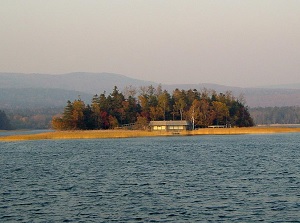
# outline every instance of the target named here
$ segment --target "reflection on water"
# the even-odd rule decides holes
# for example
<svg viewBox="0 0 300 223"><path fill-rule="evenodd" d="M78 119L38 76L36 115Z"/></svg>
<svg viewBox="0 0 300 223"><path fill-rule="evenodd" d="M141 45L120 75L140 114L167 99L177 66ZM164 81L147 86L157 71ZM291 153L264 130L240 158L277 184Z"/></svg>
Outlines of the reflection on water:
<svg viewBox="0 0 300 223"><path fill-rule="evenodd" d="M300 217L300 139L299 134L282 134L276 135L205 136L152 138L51 141L35 141L0 143L0 191L1 197L0 204L1 222L32 222L69 222L195 222L199 221L250 222L264 221L275 222L299 221Z"/></svg>

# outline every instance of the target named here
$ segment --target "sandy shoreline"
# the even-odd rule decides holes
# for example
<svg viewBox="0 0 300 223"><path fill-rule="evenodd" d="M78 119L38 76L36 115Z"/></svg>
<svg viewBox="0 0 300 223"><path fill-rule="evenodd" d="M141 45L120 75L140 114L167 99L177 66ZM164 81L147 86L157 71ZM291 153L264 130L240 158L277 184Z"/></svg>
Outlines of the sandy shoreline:
<svg viewBox="0 0 300 223"><path fill-rule="evenodd" d="M42 133L26 135L19 135L1 136L0 141L11 141L34 140L43 140L50 139L48 140L71 139L89 139L112 138L122 138L145 137L172 136L175 135L187 136L202 135L226 135L249 134L263 134L286 133L291 133L300 132L300 128L285 128L263 127L254 127L250 128L236 128L218 129L208 128L191 131L181 132L179 134L175 134L170 132L155 132L132 130L100 130L78 131L59 131Z"/></svg>

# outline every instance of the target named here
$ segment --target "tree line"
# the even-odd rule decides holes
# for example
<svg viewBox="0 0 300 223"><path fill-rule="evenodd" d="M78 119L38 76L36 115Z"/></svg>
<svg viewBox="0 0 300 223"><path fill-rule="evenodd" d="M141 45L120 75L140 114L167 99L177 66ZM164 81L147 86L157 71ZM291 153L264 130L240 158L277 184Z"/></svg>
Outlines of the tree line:
<svg viewBox="0 0 300 223"><path fill-rule="evenodd" d="M300 124L300 107L294 106L288 106L284 107L262 107L252 108L249 110L251 114L251 115L254 119L256 124L262 124L266 125L271 124Z"/></svg>
<svg viewBox="0 0 300 223"><path fill-rule="evenodd" d="M59 113L62 113L63 109L63 107L32 107L30 108L15 108L5 109L5 113L7 114L7 118L9 119L10 123L12 129L47 129L51 128L51 124L53 116Z"/></svg>
<svg viewBox="0 0 300 223"><path fill-rule="evenodd" d="M171 94L159 85L156 89L152 86L142 87L139 90L139 95L136 88L129 86L121 93L116 86L108 96L105 92L99 95L94 95L90 104L86 104L79 98L73 102L68 101L62 114L52 118L52 128L60 130L99 129L111 129L134 123L136 128L145 129L151 120L188 120L195 124L195 128L203 128L212 125L222 125L242 127L248 127L254 125L247 106L244 105L243 100L235 98L231 92L219 93L212 91L204 90L200 92L195 89L185 90L175 89Z"/></svg>

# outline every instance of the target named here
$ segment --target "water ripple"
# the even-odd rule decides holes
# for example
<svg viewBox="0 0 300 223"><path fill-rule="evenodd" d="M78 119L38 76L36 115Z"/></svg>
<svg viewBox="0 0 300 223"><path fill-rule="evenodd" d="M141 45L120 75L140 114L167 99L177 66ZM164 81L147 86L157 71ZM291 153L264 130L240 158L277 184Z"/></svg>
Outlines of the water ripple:
<svg viewBox="0 0 300 223"><path fill-rule="evenodd" d="M213 136L152 138L57 141L36 141L5 143L0 143L0 196L0 222L196 222L200 221L239 222L299 222L300 214L300 139L299 134L273 135Z"/></svg>

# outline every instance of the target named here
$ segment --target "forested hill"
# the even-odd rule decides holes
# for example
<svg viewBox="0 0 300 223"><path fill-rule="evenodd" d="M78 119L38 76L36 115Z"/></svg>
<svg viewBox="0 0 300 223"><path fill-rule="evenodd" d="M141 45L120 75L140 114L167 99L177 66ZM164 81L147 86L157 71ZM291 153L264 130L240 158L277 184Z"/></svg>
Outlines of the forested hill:
<svg viewBox="0 0 300 223"><path fill-rule="evenodd" d="M95 94L100 94L104 92L110 93L114 86L118 86L121 91L127 86L134 86L138 91L141 86L146 86L153 85L154 87L158 86L158 83L130 78L120 74L102 73L97 73L78 72L58 75L44 74L31 74L9 73L0 73L0 109L19 107L28 107L63 106L67 100L72 100L76 98L80 95L84 100L89 98ZM282 86L278 86L278 88L243 88L206 83L204 84L188 84L168 85L162 83L162 87L170 92L176 89L196 89L200 91L205 88L214 90L218 92L222 92L231 91L235 96L244 95L246 103L249 107L265 107L300 106L300 88L296 89L298 85L296 83L292 85L285 85L285 87L293 87L294 89L287 89Z"/></svg>
<svg viewBox="0 0 300 223"><path fill-rule="evenodd" d="M283 124L300 124L300 107L292 106L290 107L271 107L261 108L263 107L251 108L250 111L251 117L254 119L256 124L259 125Z"/></svg>

